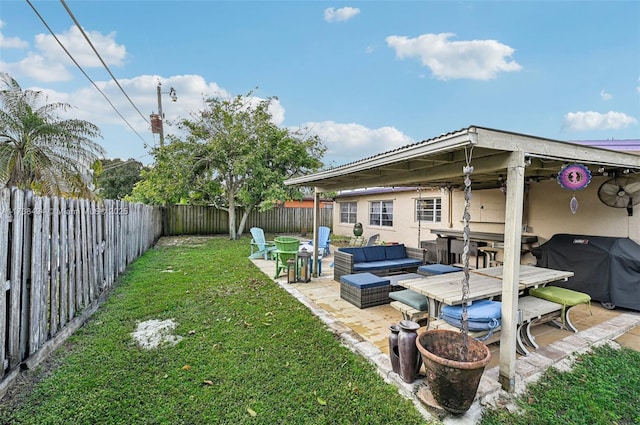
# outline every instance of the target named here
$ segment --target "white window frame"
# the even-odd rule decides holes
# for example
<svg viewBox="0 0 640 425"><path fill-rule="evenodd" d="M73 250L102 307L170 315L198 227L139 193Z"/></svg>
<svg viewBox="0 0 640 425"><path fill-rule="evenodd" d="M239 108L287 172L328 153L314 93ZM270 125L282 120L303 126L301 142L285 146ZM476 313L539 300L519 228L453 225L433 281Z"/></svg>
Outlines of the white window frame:
<svg viewBox="0 0 640 425"><path fill-rule="evenodd" d="M378 201L369 201L369 225L373 226L386 227L393 227L393 200L382 200Z"/></svg>
<svg viewBox="0 0 640 425"><path fill-rule="evenodd" d="M442 219L442 197L427 197L425 198L419 198L415 199L414 218L415 222L430 223L441 223Z"/></svg>
<svg viewBox="0 0 640 425"><path fill-rule="evenodd" d="M357 221L357 201L346 201L344 202L340 202L340 223L345 224L355 224ZM343 218L346 213L346 222ZM344 210L344 207L346 207L347 211Z"/></svg>

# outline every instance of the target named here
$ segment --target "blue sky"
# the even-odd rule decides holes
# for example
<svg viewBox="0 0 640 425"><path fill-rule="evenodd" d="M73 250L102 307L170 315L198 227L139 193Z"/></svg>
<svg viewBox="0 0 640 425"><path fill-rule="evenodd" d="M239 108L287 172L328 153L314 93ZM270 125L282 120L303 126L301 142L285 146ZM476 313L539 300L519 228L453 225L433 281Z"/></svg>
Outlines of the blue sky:
<svg viewBox="0 0 640 425"><path fill-rule="evenodd" d="M149 147L159 144L158 136L150 133L149 114L157 111L156 86L161 81L163 93L174 87L179 99L174 103L166 92L162 94L162 105L167 121L187 116L203 107L203 97L244 95L252 91L257 98L278 97L272 112L277 125L294 129L304 127L320 137L328 148L324 161L328 165L339 165L473 125L494 128L561 140L611 139L640 139L640 2L636 1L393 1L328 2L320 1L74 1L30 1L86 73L97 84L126 119L126 123L67 56L26 0L1 0L0 5L0 71L10 73L24 89L44 90L50 101L64 101L74 106L73 115L99 125L108 158L132 158L150 164ZM128 101L77 28L71 15L75 17L108 67L141 114ZM179 131L165 122L165 134Z"/></svg>

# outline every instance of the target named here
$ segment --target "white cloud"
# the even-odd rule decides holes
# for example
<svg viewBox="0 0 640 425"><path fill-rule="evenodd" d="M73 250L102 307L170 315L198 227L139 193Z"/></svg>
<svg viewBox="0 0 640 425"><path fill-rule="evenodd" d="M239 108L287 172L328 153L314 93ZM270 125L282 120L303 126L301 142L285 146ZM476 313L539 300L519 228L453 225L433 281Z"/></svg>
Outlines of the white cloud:
<svg viewBox="0 0 640 425"><path fill-rule="evenodd" d="M3 71L10 73L13 77L19 79L24 76L29 77L41 82L69 81L72 77L70 69L76 67L52 35L38 34L35 38L35 50L27 52L26 57L17 62L1 62ZM68 30L57 35L57 37L78 63L84 68L103 66L100 60L77 27L73 26ZM105 63L110 67L124 65L126 57L126 49L124 45L120 45L115 42L115 33L104 35L95 31L90 31L87 35ZM17 46L6 46L7 40L0 35L0 47L28 47L28 43L24 42L20 43L13 39L12 43Z"/></svg>
<svg viewBox="0 0 640 425"><path fill-rule="evenodd" d="M611 100L613 97L612 95L604 91L604 90L605 89L601 90L600 95L601 99L605 101Z"/></svg>
<svg viewBox="0 0 640 425"><path fill-rule="evenodd" d="M355 123L343 124L332 121L324 121L322 122L309 122L301 125L314 134L318 135L327 148L324 160L327 165L340 165L410 144L415 143L410 137L393 127L381 127L374 130Z"/></svg>
<svg viewBox="0 0 640 425"><path fill-rule="evenodd" d="M65 32L56 35L60 41L82 67L102 67L100 60L95 53L80 31L76 26L72 26ZM101 57L108 66L122 66L126 57L126 48L122 45L118 45L115 41L115 32L104 35L96 31L85 31L89 39ZM60 57L65 57L65 64L70 64L70 61L58 43L52 35L42 34L38 34L35 38L36 48L45 56L53 60Z"/></svg>
<svg viewBox="0 0 640 425"><path fill-rule="evenodd" d="M324 18L326 22L346 22L360 13L360 9L356 8L349 7L345 7L337 9L332 7L324 10Z"/></svg>
<svg viewBox="0 0 640 425"><path fill-rule="evenodd" d="M63 64L57 61L53 61L45 57L29 52L25 58L17 62L8 63L4 62L0 63L0 69L8 73L18 80L21 76L26 76L40 82L44 82L67 81L71 79L72 75Z"/></svg>
<svg viewBox="0 0 640 425"><path fill-rule="evenodd" d="M615 130L629 127L631 125L638 125L637 119L620 112L609 111L605 114L591 111L586 112L572 112L565 114L563 122L563 128L570 131L606 130Z"/></svg>
<svg viewBox="0 0 640 425"><path fill-rule="evenodd" d="M0 48L28 48L29 45L28 42L21 39L17 37L6 37L0 32ZM5 22L0 19L0 29L4 28Z"/></svg>
<svg viewBox="0 0 640 425"><path fill-rule="evenodd" d="M148 140L152 139L148 122L150 113L158 113L157 84L161 80L161 100L163 112L165 116L165 134L176 133L177 129L167 122L175 121L181 118L189 118L190 113L201 110L204 105L202 100L212 96L230 96L227 92L214 83L207 83L204 78L198 75L180 75L166 78L155 75L143 75L128 79L118 79L119 83L141 113L138 113L121 92L114 81L96 81L96 84L131 125L144 138ZM30 90L41 90L46 94L48 102L61 101L69 104L74 108L67 112L68 116L89 121L99 126L116 125L131 131L126 123L113 109L102 95L88 82L84 87L69 93L57 92L50 90L29 87ZM168 93L172 86L177 92L177 101L173 103ZM110 140L105 140L105 148L109 148Z"/></svg>
<svg viewBox="0 0 640 425"><path fill-rule="evenodd" d="M521 70L521 66L513 60L509 60L516 50L511 47L493 40L449 41L456 34L450 33L441 33L439 34L424 34L414 38L393 35L386 38L388 46L394 49L399 59L418 58L424 66L430 68L434 76L439 80L462 79L487 80L496 77L499 72L511 72Z"/></svg>

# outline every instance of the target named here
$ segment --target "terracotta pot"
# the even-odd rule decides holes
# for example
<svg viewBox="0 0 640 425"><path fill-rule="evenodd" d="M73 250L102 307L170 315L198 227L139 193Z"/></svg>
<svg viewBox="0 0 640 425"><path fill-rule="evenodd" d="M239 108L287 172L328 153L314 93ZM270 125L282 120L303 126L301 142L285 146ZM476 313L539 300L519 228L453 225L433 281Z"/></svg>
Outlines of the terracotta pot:
<svg viewBox="0 0 640 425"><path fill-rule="evenodd" d="M427 381L434 398L444 409L454 414L463 414L470 408L476 395L477 389L485 367L491 361L491 353L486 345L468 336L468 350L466 360L462 358L462 348L465 336L458 331L442 330L429 330L420 334L416 340L416 344L421 355L425 368Z"/></svg>

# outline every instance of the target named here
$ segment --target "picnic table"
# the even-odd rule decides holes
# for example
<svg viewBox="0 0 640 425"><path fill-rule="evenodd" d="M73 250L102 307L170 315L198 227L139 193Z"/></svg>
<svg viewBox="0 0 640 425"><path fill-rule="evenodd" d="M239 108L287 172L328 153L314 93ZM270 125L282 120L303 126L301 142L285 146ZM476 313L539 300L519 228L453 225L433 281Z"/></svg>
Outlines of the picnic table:
<svg viewBox="0 0 640 425"><path fill-rule="evenodd" d="M443 304L448 305L459 305L463 303L462 284L464 277L464 272L456 272L439 275L428 276L398 281L399 285L424 295L429 301L429 310L431 314L437 317ZM468 301L493 298L502 295L502 284L503 266L469 270L469 288ZM558 280L565 280L573 276L574 272L557 270L525 265L520 265L520 271L518 281L518 291L523 291L527 288L536 288Z"/></svg>

